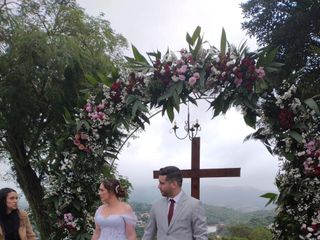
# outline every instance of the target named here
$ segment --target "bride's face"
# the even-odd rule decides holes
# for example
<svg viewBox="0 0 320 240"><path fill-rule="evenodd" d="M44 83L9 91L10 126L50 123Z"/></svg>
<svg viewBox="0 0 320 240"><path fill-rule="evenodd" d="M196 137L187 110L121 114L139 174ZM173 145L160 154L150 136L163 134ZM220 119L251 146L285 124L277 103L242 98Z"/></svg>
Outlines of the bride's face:
<svg viewBox="0 0 320 240"><path fill-rule="evenodd" d="M103 183L101 183L99 187L99 193L100 199L103 203L107 203L111 196L110 192L106 189Z"/></svg>

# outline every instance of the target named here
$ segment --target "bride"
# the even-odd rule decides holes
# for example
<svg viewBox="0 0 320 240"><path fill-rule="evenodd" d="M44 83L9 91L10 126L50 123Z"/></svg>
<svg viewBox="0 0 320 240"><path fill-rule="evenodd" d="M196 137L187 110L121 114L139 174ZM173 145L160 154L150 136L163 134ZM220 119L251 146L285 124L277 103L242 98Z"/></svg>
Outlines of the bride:
<svg viewBox="0 0 320 240"><path fill-rule="evenodd" d="M115 179L109 179L101 182L99 189L99 195L101 200L104 204L100 206L97 210L95 214L95 230L91 240L105 240L109 239L116 240L136 240L135 226L137 219L130 205L120 200L121 198L125 197L126 193L121 187L119 181Z"/></svg>

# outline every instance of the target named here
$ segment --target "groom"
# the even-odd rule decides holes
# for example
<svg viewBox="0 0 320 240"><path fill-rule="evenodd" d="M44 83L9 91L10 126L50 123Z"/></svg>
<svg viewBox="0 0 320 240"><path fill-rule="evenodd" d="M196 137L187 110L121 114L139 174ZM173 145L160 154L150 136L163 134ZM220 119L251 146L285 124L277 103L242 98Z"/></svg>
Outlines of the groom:
<svg viewBox="0 0 320 240"><path fill-rule="evenodd" d="M153 204L152 208L151 208L149 221L145 228L142 240L152 240L156 236L158 240L207 240L207 223L204 209L200 201L185 194L181 189L182 183L182 174L179 168L172 166L168 166L160 169L159 178L159 183L158 187L163 197L163 198Z"/></svg>

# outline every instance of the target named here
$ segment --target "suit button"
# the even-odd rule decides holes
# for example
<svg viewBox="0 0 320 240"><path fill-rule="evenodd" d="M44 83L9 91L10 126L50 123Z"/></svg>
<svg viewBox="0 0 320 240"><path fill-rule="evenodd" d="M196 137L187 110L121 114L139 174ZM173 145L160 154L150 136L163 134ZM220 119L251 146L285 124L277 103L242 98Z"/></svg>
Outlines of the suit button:
<svg viewBox="0 0 320 240"><path fill-rule="evenodd" d="M171 234L168 233L165 235L169 236Z"/></svg>

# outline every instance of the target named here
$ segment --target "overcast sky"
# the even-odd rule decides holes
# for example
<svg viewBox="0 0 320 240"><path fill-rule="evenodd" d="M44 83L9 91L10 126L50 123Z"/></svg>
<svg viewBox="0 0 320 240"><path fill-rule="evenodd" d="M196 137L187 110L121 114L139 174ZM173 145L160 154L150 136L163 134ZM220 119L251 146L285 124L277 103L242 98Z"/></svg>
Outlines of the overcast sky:
<svg viewBox="0 0 320 240"><path fill-rule="evenodd" d="M250 39L241 28L242 15L239 5L241 1L235 0L222 1L204 0L163 0L159 1L151 0L110 0L106 1L96 0L78 0L78 2L89 14L96 15L102 12L110 22L113 29L127 38L128 42L136 46L141 53L159 50L164 53L168 47L173 51L177 51L187 46L185 39L186 32L192 33L197 26L201 26L204 33L204 38L214 45L219 46L222 27L226 30L228 40L237 46L245 39L252 51L257 48L255 39ZM200 133L201 141L201 147L200 168L209 168L241 167L241 178L233 178L205 179L200 182L213 185L253 187L264 190L275 190L274 179L278 169L278 163L276 158L271 156L260 142L251 141L243 143L243 139L254 130L245 125L240 113L233 109L224 116L211 120L212 112L207 110L207 105L204 101L199 108L191 107L191 120L199 119L202 129ZM170 131L172 125L168 119L159 115L151 120L151 125L146 127L145 131L139 134L139 139L130 140L130 145L123 150L117 162L119 173L129 178L133 185L157 185L157 180L152 180L152 171L167 165L175 165L183 169L188 169L191 165L191 144L189 140L180 141ZM183 108L176 120L180 128L180 135L184 134L182 129L186 116L186 108Z"/></svg>

